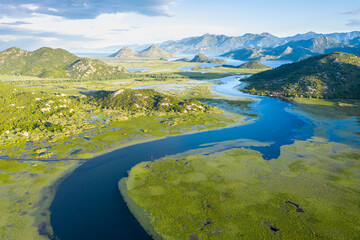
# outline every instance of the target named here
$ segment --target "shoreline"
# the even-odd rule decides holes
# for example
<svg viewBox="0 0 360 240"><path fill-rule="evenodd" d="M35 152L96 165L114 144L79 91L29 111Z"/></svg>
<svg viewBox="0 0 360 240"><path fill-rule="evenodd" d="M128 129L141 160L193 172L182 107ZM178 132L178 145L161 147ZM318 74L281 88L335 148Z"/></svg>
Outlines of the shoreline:
<svg viewBox="0 0 360 240"><path fill-rule="evenodd" d="M60 173L59 177L54 179L55 180L41 190L41 195L40 200L36 204L38 206L36 211L31 215L34 217L34 225L38 227L38 233L43 236L43 234L40 234L40 230L43 230L46 235L49 239L53 239L53 229L52 229L50 216L51 216L50 206L55 196L58 187L64 179L76 170L80 166L84 163L80 161L66 170ZM43 213L46 213L45 217ZM40 227L41 224L41 229Z"/></svg>
<svg viewBox="0 0 360 240"><path fill-rule="evenodd" d="M131 213L136 219L147 233L155 240L163 240L163 238L160 234L156 232L152 224L151 223L151 219L149 215L144 208L136 204L133 200L129 195L127 189L127 185L126 183L127 179L126 177L121 179L118 183L118 187L122 197L127 206Z"/></svg>
<svg viewBox="0 0 360 240"><path fill-rule="evenodd" d="M146 139L138 140L133 140L126 143L121 144L118 146L107 149L94 154L89 158L63 158L55 159L57 158L51 159L35 159L9 158L0 158L0 160L9 161L33 161L48 162L71 161L85 161L90 160L95 158L115 151L123 148L138 144L154 141L167 138L179 136L195 134L201 132L214 131L229 128L251 124L259 119L255 117L253 117L253 119L248 120L244 120L249 117L242 115L243 116L235 121L237 122L231 123L224 123L227 125L224 127L216 127L212 129L208 129L199 131L190 131L185 133L174 135L170 135L163 137L151 137ZM227 114L227 112L223 112L225 113L219 113L222 114Z"/></svg>

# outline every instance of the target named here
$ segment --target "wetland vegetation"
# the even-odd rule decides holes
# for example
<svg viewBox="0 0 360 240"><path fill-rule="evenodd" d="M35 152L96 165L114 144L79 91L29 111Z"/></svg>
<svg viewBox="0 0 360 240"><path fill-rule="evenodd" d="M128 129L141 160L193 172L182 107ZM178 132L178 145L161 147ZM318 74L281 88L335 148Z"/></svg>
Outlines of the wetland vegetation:
<svg viewBox="0 0 360 240"><path fill-rule="evenodd" d="M181 71L180 67L191 66L195 63L174 61L139 59L124 60L120 58L98 57L103 64L108 64L106 69L147 68L144 72L130 73L122 70L121 74L108 78L101 75L82 77L84 72L71 75L54 75L39 71L29 73L27 65L21 66L18 77L9 67L0 78L0 154L2 158L15 160L0 160L0 207L4 214L0 222L0 238L11 239L20 239L27 235L32 239L44 239L53 237L48 208L54 196L54 192L61 179L87 160L122 147L161 138L248 124L257 119L258 115L253 106L258 99L225 95L214 92L214 86L223 83L217 79L240 74L253 74L270 69L256 63L246 64L242 67L222 66L211 68L196 68L190 71ZM358 200L358 160L360 155L356 146L360 130L350 132L347 128L337 128L335 133L353 142L348 144L329 140L327 134L332 120L354 118L358 123L359 104L357 100L343 100L339 101L297 98L292 98L296 106L293 111L309 118L317 125L315 138L305 141L297 141L292 145L281 146L281 156L267 162L257 150L249 150L247 146L268 146L269 142L258 142L247 139L234 143L224 143L227 148L203 146L199 153L195 150L149 162L139 164L130 171L128 181L123 180L120 185L132 210L141 215L139 219L156 238L195 239L224 239L254 236L261 238L292 238L296 234L304 238L310 238L317 235L326 238L330 236L353 238L359 235L355 204ZM73 60L86 65L100 61L93 58L78 60L67 54L69 63ZM17 53L18 49L12 49L22 58L34 58L41 53ZM59 54L59 50L41 49L53 53ZM322 126L324 117L330 121ZM54 73L55 69L45 70Z"/></svg>
<svg viewBox="0 0 360 240"><path fill-rule="evenodd" d="M111 80L92 78L52 78L48 76L24 76L4 75L0 76L0 100L1 108L0 115L1 155L3 159L19 159L17 160L0 160L1 206L0 239L19 239L27 237L31 239L45 239L51 237L53 233L49 221L50 213L48 209L55 193L56 186L64 176L83 163L82 159L87 159L122 147L171 135L177 135L225 127L246 122L247 113L224 111L216 107L217 103L206 104L202 99L213 96L226 105L226 100L211 93L209 88L198 86L215 84L207 82L191 82L199 77L196 72L183 72L177 68L187 64L169 63L171 70L167 72L129 73L123 78ZM177 92L169 91L164 94L150 89L131 90L134 88L153 84L157 85L172 84L188 84L187 88ZM154 62L145 60L134 65L151 64L152 69L160 69L169 62L161 60ZM226 73L201 74L201 79L214 79L230 75ZM252 101L239 101L239 105L247 106ZM109 62L116 68L121 65Z"/></svg>
<svg viewBox="0 0 360 240"><path fill-rule="evenodd" d="M296 140L294 144L281 146L281 156L270 160L264 160L260 152L248 149L247 144L269 144L244 139L243 145L231 148L211 147L194 150L148 162L141 163L131 169L127 178L122 179L119 183L121 193L127 196L126 200L130 209L142 225L156 239L298 239L312 239L316 238L333 239L357 239L360 235L359 221L357 217L359 213L359 175L360 171L359 126L360 105L358 99L322 99L298 98L288 98L294 105L291 111L304 117L315 126L313 137L307 140Z"/></svg>
<svg viewBox="0 0 360 240"><path fill-rule="evenodd" d="M153 162L144 162L134 167L130 172L126 184L126 188L131 198L136 204L145 209L148 215L139 217L140 221L149 217L154 230L165 239L248 239L312 239L317 237L327 239L356 239L360 234L358 214L360 214L358 206L360 181L358 177L360 167L359 163L360 151L339 143L329 142L322 138L314 138L307 141L297 141L292 145L282 146L280 158L265 161L259 152L240 147L216 153L202 149L202 153L179 158L170 156Z"/></svg>

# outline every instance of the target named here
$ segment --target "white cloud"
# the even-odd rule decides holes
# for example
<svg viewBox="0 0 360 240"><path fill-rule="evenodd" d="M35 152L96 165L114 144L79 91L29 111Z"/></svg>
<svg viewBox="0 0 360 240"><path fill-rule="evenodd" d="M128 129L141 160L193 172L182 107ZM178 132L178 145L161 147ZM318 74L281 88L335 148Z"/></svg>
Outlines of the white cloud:
<svg viewBox="0 0 360 240"><path fill-rule="evenodd" d="M7 17L0 18L0 28L2 23L17 22L24 22L27 24L12 25L10 30L21 32L23 36L28 32L29 37L35 33L45 33L43 34L38 34L39 40L44 45L69 49L76 51L76 48L84 48L93 49L116 45L155 43L173 39L180 39L185 37L196 36L207 33L230 33L234 29L221 26L208 25L191 23L192 24L185 24L172 18L162 17L150 17L135 13L102 14L94 19L67 19L62 17L43 14L33 13L31 16L23 18L11 18ZM79 36L78 40L76 36Z"/></svg>
<svg viewBox="0 0 360 240"><path fill-rule="evenodd" d="M49 8L47 9L51 12L58 12L58 10L54 8Z"/></svg>
<svg viewBox="0 0 360 240"><path fill-rule="evenodd" d="M169 7L175 5L177 0L100 0L43 0L0 0L0 16L25 16L34 11L44 14L51 14L70 19L92 19L104 13L135 12L149 16L171 16L172 14ZM54 11L55 8L58 11Z"/></svg>
<svg viewBox="0 0 360 240"><path fill-rule="evenodd" d="M20 6L20 7L31 11L35 11L35 10L39 9L39 6L34 4L23 4L21 5Z"/></svg>

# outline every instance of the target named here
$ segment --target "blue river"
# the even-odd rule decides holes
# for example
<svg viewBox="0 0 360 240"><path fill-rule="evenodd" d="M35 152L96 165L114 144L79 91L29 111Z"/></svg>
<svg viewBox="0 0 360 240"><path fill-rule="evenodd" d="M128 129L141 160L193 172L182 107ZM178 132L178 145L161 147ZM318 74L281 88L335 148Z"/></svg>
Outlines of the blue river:
<svg viewBox="0 0 360 240"><path fill-rule="evenodd" d="M142 239L151 239L130 212L120 194L118 187L118 181L122 178L127 176L127 172L135 165L142 162L184 152L189 150L202 148L204 144L241 139L249 139L264 142L271 142L269 146L257 147L247 147L261 152L265 159L270 160L279 156L281 146L291 144L296 140L305 140L313 136L313 124L303 117L288 110L292 105L279 99L250 96L261 100L259 100L250 105L258 115L258 119L251 124L186 135L170 137L150 142L143 143L123 148L90 160L79 167L60 184L50 208L51 214L51 224L53 228L55 237L61 240L80 239L94 240L121 239L127 240ZM223 94L250 97L233 88L240 83L235 77L229 77L222 80L224 84L213 87L215 91Z"/></svg>

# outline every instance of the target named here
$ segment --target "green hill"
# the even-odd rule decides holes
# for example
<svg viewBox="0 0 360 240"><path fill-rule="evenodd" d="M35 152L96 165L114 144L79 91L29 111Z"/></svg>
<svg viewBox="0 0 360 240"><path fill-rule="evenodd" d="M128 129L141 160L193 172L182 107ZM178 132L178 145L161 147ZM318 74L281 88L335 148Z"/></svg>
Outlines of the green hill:
<svg viewBox="0 0 360 240"><path fill-rule="evenodd" d="M68 77L72 78L81 79L85 78L96 79L114 79L123 77L128 71L124 68L120 66L116 67L111 66L99 60L94 60L86 58L80 58L65 68Z"/></svg>
<svg viewBox="0 0 360 240"><path fill-rule="evenodd" d="M228 65L222 65L222 67L232 68L245 69L252 69L267 70L272 69L272 68L261 63L257 61L251 61L247 62L238 66Z"/></svg>
<svg viewBox="0 0 360 240"><path fill-rule="evenodd" d="M0 133L20 132L25 135L29 132L37 132L46 130L52 132L62 130L63 126L56 122L65 121L72 116L79 108L76 100L68 98L64 95L51 94L31 91L10 85L6 84L0 84Z"/></svg>
<svg viewBox="0 0 360 240"><path fill-rule="evenodd" d="M271 69L271 67L269 67L257 61L250 61L248 62L247 62L237 67L237 68L242 69Z"/></svg>
<svg viewBox="0 0 360 240"><path fill-rule="evenodd" d="M94 79L103 78L118 78L128 71L121 67L112 67L100 61L84 58L80 58L62 49L53 49L45 47L32 52L27 51L16 48L10 48L0 53L0 74L9 75L13 75L34 76L44 78L96 78Z"/></svg>
<svg viewBox="0 0 360 240"><path fill-rule="evenodd" d="M197 54L190 62L205 63L227 63L227 61L223 59L211 59L205 55L201 53Z"/></svg>
<svg viewBox="0 0 360 240"><path fill-rule="evenodd" d="M259 73L247 79L248 84L244 90L249 93L263 95L293 97L302 97L325 98L332 99L336 98L351 99L360 99L360 56L346 53L337 52L335 53L321 55L309 58L305 60L295 63L283 65L275 69Z"/></svg>
<svg viewBox="0 0 360 240"><path fill-rule="evenodd" d="M151 89L136 90L128 89L123 89L115 91L96 91L90 96L84 98L80 98L73 96L69 97L63 94L53 94L30 90L7 84L0 83L0 135L15 134L20 134L24 136L32 135L40 132L62 132L64 128L68 128L70 122L78 122L81 126L85 117L89 115L89 110L105 109L118 110L124 115L145 115L149 113L153 113L157 114L164 113L175 114L212 112L215 108L193 99L183 99L168 95L163 94Z"/></svg>
<svg viewBox="0 0 360 240"><path fill-rule="evenodd" d="M172 96L163 94L151 89L131 90L133 89L121 89L115 92L111 91L100 91L96 93L96 95L89 99L89 102L96 102L98 106L104 108L108 108L118 110L134 111L161 112L185 113L192 112L206 112L212 109L212 107L193 99L182 99Z"/></svg>

